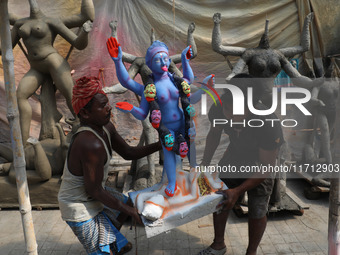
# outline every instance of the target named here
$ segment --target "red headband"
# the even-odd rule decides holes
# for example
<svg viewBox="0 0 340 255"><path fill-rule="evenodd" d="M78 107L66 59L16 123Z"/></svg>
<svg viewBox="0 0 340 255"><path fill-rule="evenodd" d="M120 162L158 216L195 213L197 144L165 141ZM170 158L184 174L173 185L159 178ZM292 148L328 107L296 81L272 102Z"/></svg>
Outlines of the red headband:
<svg viewBox="0 0 340 255"><path fill-rule="evenodd" d="M98 93L106 95L106 94L102 89L102 87L100 81L97 77L86 77L84 76L77 80L76 83L73 88L72 103L73 108L75 113L78 114L80 110L81 109Z"/></svg>

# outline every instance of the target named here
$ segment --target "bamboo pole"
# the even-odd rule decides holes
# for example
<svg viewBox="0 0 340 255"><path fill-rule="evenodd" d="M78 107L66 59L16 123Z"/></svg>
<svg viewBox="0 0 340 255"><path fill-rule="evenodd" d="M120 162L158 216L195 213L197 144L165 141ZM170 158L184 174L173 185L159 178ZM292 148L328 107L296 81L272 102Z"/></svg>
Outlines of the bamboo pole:
<svg viewBox="0 0 340 255"><path fill-rule="evenodd" d="M329 209L328 230L328 255L340 255L340 195L340 175L338 171L332 173L332 177L331 182L329 198ZM339 112L340 108L340 97L337 104L337 114L335 130L335 135L334 142L335 146L333 156L333 162L334 166L339 165L340 163L340 116Z"/></svg>
<svg viewBox="0 0 340 255"><path fill-rule="evenodd" d="M331 255L339 255L340 253L340 239L339 212L340 199L339 178L339 173L333 175L333 177L331 181L330 196L329 217L328 224L329 222L328 229L328 254Z"/></svg>
<svg viewBox="0 0 340 255"><path fill-rule="evenodd" d="M2 50L2 56L7 105L7 116L9 123L11 132L12 148L14 158L13 163L15 171L18 194L19 207L22 219L23 228L26 245L26 250L29 255L34 255L38 254L31 210L31 206L28 189L26 173L26 165L24 157L24 152L19 121L19 115L16 95L16 91L14 73L14 59L13 55L8 10L8 0L0 0L0 34Z"/></svg>
<svg viewBox="0 0 340 255"><path fill-rule="evenodd" d="M329 208L328 231L328 255L340 255L340 172L336 171L332 173L332 175L329 198ZM339 166L340 162L340 97L338 97L337 104L337 113L336 117L334 142L333 161L334 166ZM336 70L338 70L338 67L332 58Z"/></svg>

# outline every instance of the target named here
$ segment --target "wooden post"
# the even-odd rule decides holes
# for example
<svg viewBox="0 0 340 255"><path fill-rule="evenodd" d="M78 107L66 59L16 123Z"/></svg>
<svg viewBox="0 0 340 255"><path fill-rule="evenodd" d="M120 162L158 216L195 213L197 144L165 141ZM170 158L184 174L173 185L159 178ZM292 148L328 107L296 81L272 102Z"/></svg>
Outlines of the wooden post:
<svg viewBox="0 0 340 255"><path fill-rule="evenodd" d="M339 255L340 253L340 247L339 214L340 194L339 183L339 173L337 173L338 176L333 176L331 182L329 204L330 202L329 209L329 216L328 237L328 254L331 255ZM336 163L339 164L340 160Z"/></svg>
<svg viewBox="0 0 340 255"><path fill-rule="evenodd" d="M340 202L340 186L339 188L340 180L340 173L337 168L337 171L333 172L332 175L330 190L329 199L329 209L328 232L328 255L340 255L340 206L339 208ZM336 108L337 110L335 128L333 159L333 170L340 165L340 108L340 97L338 97L337 106Z"/></svg>
<svg viewBox="0 0 340 255"><path fill-rule="evenodd" d="M4 74L4 78L7 102L7 116L9 123L11 132L12 148L14 158L13 163L16 175L16 181L17 185L19 206L22 219L23 229L25 238L27 254L34 255L38 254L31 210L31 206L28 189L26 173L26 167L20 126L19 121L19 114L16 95L16 91L14 73L14 59L13 55L8 10L8 0L0 0L0 34L2 50L2 57Z"/></svg>

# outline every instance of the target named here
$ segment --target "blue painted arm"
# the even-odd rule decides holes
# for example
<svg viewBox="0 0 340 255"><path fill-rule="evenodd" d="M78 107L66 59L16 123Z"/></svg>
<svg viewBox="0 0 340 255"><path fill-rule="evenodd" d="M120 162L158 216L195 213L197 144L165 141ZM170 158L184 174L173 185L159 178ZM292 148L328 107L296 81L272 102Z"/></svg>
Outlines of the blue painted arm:
<svg viewBox="0 0 340 255"><path fill-rule="evenodd" d="M136 119L140 120L144 120L147 116L147 113L142 108L134 106L132 110L131 109L131 113Z"/></svg>
<svg viewBox="0 0 340 255"><path fill-rule="evenodd" d="M133 106L133 105L127 102L120 102L116 103L116 108L121 111L123 112L130 113L137 119L139 120L143 120L147 117L149 110L149 104L146 100L144 96L143 95L141 102L140 107Z"/></svg>
<svg viewBox="0 0 340 255"><path fill-rule="evenodd" d="M143 94L144 90L144 86L134 81L129 75L124 65L121 60L119 61L115 61L116 71L118 79L122 86L132 91L138 95L140 96Z"/></svg>
<svg viewBox="0 0 340 255"><path fill-rule="evenodd" d="M146 100L143 94L140 105L139 107L134 106L131 112L131 113L136 119L140 120L144 120L147 116L149 112L149 104Z"/></svg>
<svg viewBox="0 0 340 255"><path fill-rule="evenodd" d="M144 86L134 81L129 75L122 61L122 53L121 46L118 46L118 56L116 57L111 57L115 64L116 68L116 72L118 79L122 86L132 91L138 95L141 97L144 91Z"/></svg>
<svg viewBox="0 0 340 255"><path fill-rule="evenodd" d="M209 75L203 80L202 87L197 90L196 92L191 94L190 101L191 104L195 104L199 102L201 100L201 96L206 93L205 92L204 90L208 90L209 92L209 88L204 85L207 85L209 81L210 82L210 86L214 87L215 81L214 75Z"/></svg>

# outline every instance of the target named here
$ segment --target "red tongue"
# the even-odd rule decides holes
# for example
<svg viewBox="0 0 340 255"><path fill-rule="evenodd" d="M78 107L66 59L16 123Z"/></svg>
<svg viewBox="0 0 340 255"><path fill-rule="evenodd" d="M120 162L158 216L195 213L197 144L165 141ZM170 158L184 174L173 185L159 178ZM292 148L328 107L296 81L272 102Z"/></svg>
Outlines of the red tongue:
<svg viewBox="0 0 340 255"><path fill-rule="evenodd" d="M161 69L164 71L168 71L168 70L167 66L163 66Z"/></svg>

